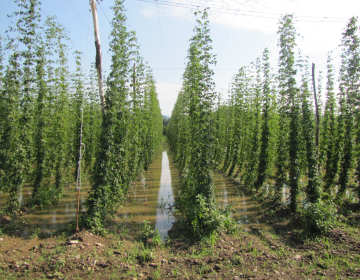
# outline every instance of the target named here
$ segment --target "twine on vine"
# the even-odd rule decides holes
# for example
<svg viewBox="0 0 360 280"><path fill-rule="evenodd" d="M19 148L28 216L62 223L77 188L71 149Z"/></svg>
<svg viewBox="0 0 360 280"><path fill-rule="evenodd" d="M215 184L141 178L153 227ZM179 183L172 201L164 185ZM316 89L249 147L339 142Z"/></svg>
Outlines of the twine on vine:
<svg viewBox="0 0 360 280"><path fill-rule="evenodd" d="M77 211L76 232L80 231L79 230L78 223L79 214L80 200L81 178L81 160L83 155L85 151L85 145L82 141L83 118L84 108L84 101L85 91L83 91L82 98L81 118L80 131L79 159L78 162L77 174L76 187L78 192ZM85 67L84 65L85 70L84 72L86 78L86 68L87 62L88 44L89 35L90 17L90 11L89 13L88 32L87 41L87 45L85 61ZM82 147L84 147L84 148L82 152Z"/></svg>

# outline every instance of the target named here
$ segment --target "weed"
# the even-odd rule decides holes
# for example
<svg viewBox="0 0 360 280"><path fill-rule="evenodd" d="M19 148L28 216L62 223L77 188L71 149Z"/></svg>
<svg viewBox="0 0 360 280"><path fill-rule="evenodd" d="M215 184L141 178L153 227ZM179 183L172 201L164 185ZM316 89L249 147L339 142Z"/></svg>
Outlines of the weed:
<svg viewBox="0 0 360 280"><path fill-rule="evenodd" d="M146 262L150 262L154 260L153 252L147 247L146 248L144 244L142 244L142 250L139 250L136 255L136 258L140 261L144 263Z"/></svg>
<svg viewBox="0 0 360 280"><path fill-rule="evenodd" d="M117 232L120 238L124 238L128 234L129 230L125 225L121 224L120 223L117 227Z"/></svg>
<svg viewBox="0 0 360 280"><path fill-rule="evenodd" d="M247 245L246 250L247 248L247 250L249 253L252 249L252 241L250 241Z"/></svg>
<svg viewBox="0 0 360 280"><path fill-rule="evenodd" d="M305 209L304 214L304 222L306 226L311 232L323 234L327 234L337 223L337 211L336 207L334 203L329 203L325 204L324 202L320 201L321 202L311 204Z"/></svg>
<svg viewBox="0 0 360 280"><path fill-rule="evenodd" d="M280 247L278 251L279 256L284 257L286 257L287 253L286 255L286 252L283 247Z"/></svg>
<svg viewBox="0 0 360 280"><path fill-rule="evenodd" d="M235 265L240 265L244 263L244 261L242 257L237 255L234 255L232 259L231 258L231 263Z"/></svg>
<svg viewBox="0 0 360 280"><path fill-rule="evenodd" d="M34 239L32 238L38 238L41 231L41 229L40 228L36 228L30 237L30 238Z"/></svg>
<svg viewBox="0 0 360 280"><path fill-rule="evenodd" d="M140 238L143 242L144 243L150 243L155 246L161 244L161 239L158 230L153 226L151 226L149 221L145 219L140 227Z"/></svg>
<svg viewBox="0 0 360 280"><path fill-rule="evenodd" d="M314 260L315 258L315 252L313 251L309 251L306 256L308 258L311 260Z"/></svg>
<svg viewBox="0 0 360 280"><path fill-rule="evenodd" d="M160 275L161 277L159 269L158 270L157 268L153 274L153 279L156 280L160 279Z"/></svg>
<svg viewBox="0 0 360 280"><path fill-rule="evenodd" d="M258 255L258 252L256 248L254 248L252 252L252 254L254 257L255 259Z"/></svg>
<svg viewBox="0 0 360 280"><path fill-rule="evenodd" d="M216 242L217 242L219 238L217 232L211 232L209 235L203 236L202 241L204 243L207 245L214 246Z"/></svg>

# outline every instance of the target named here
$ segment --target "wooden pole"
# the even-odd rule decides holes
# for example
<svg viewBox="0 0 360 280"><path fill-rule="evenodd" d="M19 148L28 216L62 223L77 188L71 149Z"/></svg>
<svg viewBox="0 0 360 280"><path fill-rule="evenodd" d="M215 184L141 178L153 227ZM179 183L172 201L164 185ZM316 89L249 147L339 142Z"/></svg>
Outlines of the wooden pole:
<svg viewBox="0 0 360 280"><path fill-rule="evenodd" d="M135 91L136 77L136 63L134 63L133 68L133 100L134 110L136 106L136 95Z"/></svg>
<svg viewBox="0 0 360 280"><path fill-rule="evenodd" d="M313 84L314 98L315 102L316 118L317 122L316 131L316 146L318 149L319 143L319 121L320 123L319 117L318 106L316 93L315 76L315 65L316 64L312 63L312 78Z"/></svg>
<svg viewBox="0 0 360 280"><path fill-rule="evenodd" d="M77 212L76 227L76 232L79 232L78 220L79 216L79 202L80 192L80 188L78 188L78 192L77 203Z"/></svg>
<svg viewBox="0 0 360 280"><path fill-rule="evenodd" d="M90 0L90 3L93 17L94 31L95 40L96 54L96 66L98 78L99 89L100 99L102 107L102 114L106 114L105 108L104 91L103 87L102 66L102 57L99 32L96 3L95 0Z"/></svg>

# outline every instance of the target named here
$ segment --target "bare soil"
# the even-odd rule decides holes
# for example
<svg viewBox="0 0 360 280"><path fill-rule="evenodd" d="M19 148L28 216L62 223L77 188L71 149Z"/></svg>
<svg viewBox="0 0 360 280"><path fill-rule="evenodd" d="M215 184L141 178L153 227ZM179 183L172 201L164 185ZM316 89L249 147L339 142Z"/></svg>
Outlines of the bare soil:
<svg viewBox="0 0 360 280"><path fill-rule="evenodd" d="M304 232L298 227L285 207L280 207L270 215L262 213L270 228L266 230L250 225L250 231L245 231L240 224L238 230L231 234L225 234L205 240L197 241L190 236L184 235L184 230L175 225L169 233L169 240L161 245L153 246L151 239L144 243L136 238L139 228L139 224L132 224L125 221L114 223L109 222L108 233L103 237L84 230L76 234L59 233L51 238L28 238L16 237L16 226L13 233L0 236L0 279L152 279L360 279L360 254L359 213L349 212L339 227L334 229L327 236L304 236ZM0 218L2 228L12 222L13 217L4 216Z"/></svg>

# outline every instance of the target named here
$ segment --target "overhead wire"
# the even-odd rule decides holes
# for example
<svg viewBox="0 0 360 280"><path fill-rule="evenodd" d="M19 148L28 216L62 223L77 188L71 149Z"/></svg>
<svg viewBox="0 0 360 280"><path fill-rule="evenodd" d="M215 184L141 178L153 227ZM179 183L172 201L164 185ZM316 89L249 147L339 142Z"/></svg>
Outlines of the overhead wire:
<svg viewBox="0 0 360 280"><path fill-rule="evenodd" d="M98 4L100 7L105 17L109 23L111 25L110 21L102 8L102 5L101 7L100 2L98 2Z"/></svg>
<svg viewBox="0 0 360 280"><path fill-rule="evenodd" d="M319 26L320 26L320 24L324 21L326 17L324 17L324 19L317 25L309 32L302 38L304 39L313 31Z"/></svg>
<svg viewBox="0 0 360 280"><path fill-rule="evenodd" d="M271 41L270 41L266 48L268 48L273 41L277 36L277 32Z"/></svg>
<svg viewBox="0 0 360 280"><path fill-rule="evenodd" d="M85 22L81 17L79 14L72 5L70 1L68 0L67 1L78 16L84 24L87 28L88 27Z"/></svg>
<svg viewBox="0 0 360 280"><path fill-rule="evenodd" d="M138 0L138 1L150 3L154 4L156 3L167 6L180 7L178 8L190 9L209 8L213 12L228 14L237 14L239 10L226 8L217 7L205 5L192 4L188 4L176 2L169 1L155 0ZM309 22L320 22L322 21L307 20L303 19L299 19L300 17L309 18L315 18L324 19L324 18L331 19L335 19L332 21L325 21L328 22L345 22L343 21L348 19L344 18L326 17L312 16L296 16L296 17L298 21ZM245 10L240 10L243 12L258 14L273 15L280 16L283 14L275 13L264 12ZM265 18L274 19L278 20L278 17L272 17L256 15L242 14L241 15L261 18Z"/></svg>
<svg viewBox="0 0 360 280"><path fill-rule="evenodd" d="M339 35L337 34L336 34L333 36L328 40L324 42L316 47L311 51L306 54L307 55L308 55L317 49L321 46L333 39L335 37Z"/></svg>
<svg viewBox="0 0 360 280"><path fill-rule="evenodd" d="M340 54L336 56L332 58L331 59L333 60L338 57L342 55L343 54ZM327 61L323 63L319 65L319 66L323 65L327 63ZM317 67L320 68L327 68L325 67Z"/></svg>
<svg viewBox="0 0 360 280"><path fill-rule="evenodd" d="M192 8L199 7L202 5L194 4L189 4L176 2L170 1L161 0L157 0L159 3L164 4L171 4L186 7L190 7ZM258 13L262 14L279 15L277 16L282 15L278 13L264 12L255 11L247 10L242 10L245 12ZM225 8L206 5L206 7L213 8L213 9L230 10L234 10L236 9ZM320 16L297 16L300 17L305 17L320 18L324 18ZM346 18L340 18L332 17L328 17L326 18L341 19L348 19ZM148 2L152 2L156 0L145 0L144 1ZM202 7L205 7L203 4Z"/></svg>
<svg viewBox="0 0 360 280"><path fill-rule="evenodd" d="M303 55L306 56L307 56L317 49L331 40L335 37L339 35L337 34L335 34L335 35L331 37L327 40L321 44L316 46L316 47L309 52ZM271 63L275 61L276 59L277 61L277 58L269 62ZM309 33L306 35L307 36ZM336 49L339 47L335 48ZM312 32L311 30L310 32Z"/></svg>
<svg viewBox="0 0 360 280"><path fill-rule="evenodd" d="M227 39L234 21L237 15L238 15L239 9L235 9L223 8L211 6L205 6L197 4L189 4L169 1L159 0L140 0L138 1L155 4L156 3L158 9L158 4L188 9L203 8L209 7L212 12L221 13L231 14L235 14L235 15L228 31L228 33L218 53L220 52L224 44ZM326 17L328 16L323 17L319 16L296 16L295 19L296 21L307 22L318 22L320 23L316 26L305 35L303 39L304 39L314 30L322 23L335 22L344 22L347 18ZM266 12L262 12L246 10L241 10L242 12L246 12L259 14L274 15L281 16L281 14ZM243 14L239 14L239 15L256 17L263 18L278 19L278 17L272 17L256 15ZM307 20L298 18L315 18L322 19L321 21ZM313 50L306 55L309 54L319 47L332 39L333 37L329 39L329 40L318 46ZM278 35L276 34L266 47L268 47ZM336 21L329 21L326 19L336 19ZM276 60L277 59L270 61L270 63ZM227 11L236 11L234 12L229 12Z"/></svg>
<svg viewBox="0 0 360 280"><path fill-rule="evenodd" d="M161 39L163 52L164 56L165 64L166 69L167 69L167 64L166 55L165 51L163 38L161 25L160 22L159 9L157 4L157 8L158 20L159 26ZM165 77L166 83L166 88L167 86L167 72L166 70ZM166 89L167 91L167 88Z"/></svg>
<svg viewBox="0 0 360 280"><path fill-rule="evenodd" d="M322 58L328 55L328 53L327 53L323 55L322 55L316 59L314 60L313 61L313 62L317 61ZM333 51L332 49L333 52L337 50L339 47L340 46L336 47Z"/></svg>
<svg viewBox="0 0 360 280"><path fill-rule="evenodd" d="M237 12L236 12L231 23L226 36L224 41L221 46L217 54L218 55L219 55L222 49L222 48L226 41L228 37L233 24L237 14Z"/></svg>
<svg viewBox="0 0 360 280"><path fill-rule="evenodd" d="M20 18L21 11L22 5L22 0L20 0L20 2L18 16L17 22L19 22ZM17 49L19 48L20 36L20 26L18 29L18 40Z"/></svg>

